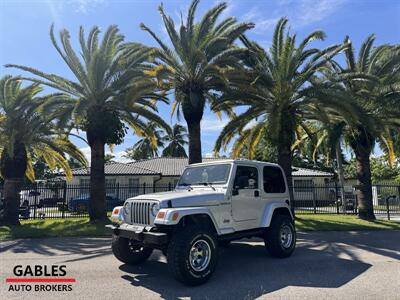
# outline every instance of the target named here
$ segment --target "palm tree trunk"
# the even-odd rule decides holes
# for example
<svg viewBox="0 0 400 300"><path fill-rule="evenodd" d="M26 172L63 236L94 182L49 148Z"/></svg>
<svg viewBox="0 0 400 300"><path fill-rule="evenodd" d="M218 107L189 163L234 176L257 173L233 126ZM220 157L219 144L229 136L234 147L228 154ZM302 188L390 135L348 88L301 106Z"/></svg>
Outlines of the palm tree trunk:
<svg viewBox="0 0 400 300"><path fill-rule="evenodd" d="M358 206L359 218L366 220L372 220L376 219L374 214L373 207L372 184L371 177L370 160L371 148L369 149L358 149L358 151L355 151L356 155L356 165L357 181L358 189L357 187Z"/></svg>
<svg viewBox="0 0 400 300"><path fill-rule="evenodd" d="M20 196L21 186L24 179L13 178L15 179L5 179L4 184L4 208L2 218L2 220L0 220L0 224L8 226L15 225L20 225L19 218Z"/></svg>
<svg viewBox="0 0 400 300"><path fill-rule="evenodd" d="M336 153L337 167L338 171L337 169L339 179L340 187L340 191L342 203L344 207L344 211L346 211L346 201L344 193L344 183L345 185L344 177L344 173L342 157L342 152L340 142L339 140L335 148Z"/></svg>
<svg viewBox="0 0 400 300"><path fill-rule="evenodd" d="M293 191L292 165L292 154L291 147L292 143L287 135L285 137L285 134L281 134L281 139L278 144L278 163L283 169L284 170L289 189L290 203L291 208L293 215L294 213L294 207L295 207Z"/></svg>
<svg viewBox="0 0 400 300"><path fill-rule="evenodd" d="M189 164L199 163L202 162L201 138L201 135L200 120L198 121L187 122L189 137Z"/></svg>
<svg viewBox="0 0 400 300"><path fill-rule="evenodd" d="M27 155L25 145L19 142L15 142L13 156L10 156L7 152L7 150L3 150L0 164L1 172L4 178L4 206L3 215L0 214L0 224L5 225L20 225L19 218L20 196L21 187L23 182L27 166Z"/></svg>
<svg viewBox="0 0 400 300"><path fill-rule="evenodd" d="M370 157L372 150L374 139L372 135L362 128L358 128L353 135L354 137L350 141L350 145L355 153L356 163L357 187L358 210L359 214L359 218L366 220L372 220L376 219L374 213L373 209L372 186L371 174L370 161Z"/></svg>
<svg viewBox="0 0 400 300"><path fill-rule="evenodd" d="M90 206L89 213L91 222L103 221L107 219L106 210L105 196L106 192L105 187L105 176L104 172L105 154L105 143L98 139L96 139L90 142L91 152L90 182Z"/></svg>

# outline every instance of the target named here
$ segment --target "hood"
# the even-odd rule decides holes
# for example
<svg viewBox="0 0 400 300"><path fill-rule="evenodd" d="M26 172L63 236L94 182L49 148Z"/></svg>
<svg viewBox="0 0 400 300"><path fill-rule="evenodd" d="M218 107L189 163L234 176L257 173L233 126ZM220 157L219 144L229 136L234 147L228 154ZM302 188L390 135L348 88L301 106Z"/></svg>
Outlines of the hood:
<svg viewBox="0 0 400 300"><path fill-rule="evenodd" d="M190 191L188 190L177 190L168 192L164 192L140 195L136 197L130 198L127 200L155 200L160 202L162 207L167 207L167 202L171 200L172 207L202 206L213 205L219 204L220 202L224 200L225 191L221 190L216 190L216 191L206 188L208 189L194 189Z"/></svg>

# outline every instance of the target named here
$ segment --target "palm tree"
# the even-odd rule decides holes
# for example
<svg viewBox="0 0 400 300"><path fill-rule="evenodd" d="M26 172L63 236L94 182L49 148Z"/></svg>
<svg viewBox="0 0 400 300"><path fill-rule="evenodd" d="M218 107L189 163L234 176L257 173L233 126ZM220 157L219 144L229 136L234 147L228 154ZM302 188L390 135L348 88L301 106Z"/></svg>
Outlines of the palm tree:
<svg viewBox="0 0 400 300"><path fill-rule="evenodd" d="M185 150L184 146L188 144L187 139L187 132L185 127L179 124L175 124L172 129L170 133L165 136L164 135L163 142L167 144L167 146L163 149L162 154L163 157L183 157L187 158L186 150Z"/></svg>
<svg viewBox="0 0 400 300"><path fill-rule="evenodd" d="M76 79L72 80L57 75L45 73L32 68L16 65L8 65L8 67L15 67L31 73L40 77L27 79L51 87L72 97L68 99L50 101L43 109L48 113L57 115L61 123L77 128L86 132L87 140L91 149L90 184L90 199L91 203L90 218L92 222L106 219L104 162L105 150L105 144L121 144L126 133L126 124L132 128L135 133L149 135L155 144L155 137L153 133L146 130L147 125L144 119L150 120L162 125L168 126L156 113L154 99L167 100L154 93L157 83L143 74L147 67L142 63L149 57L149 49L141 45L132 43L128 44L123 43L124 38L119 32L117 26L110 26L104 34L102 41L99 41L99 28L95 27L91 30L86 40L83 27L80 28L79 39L81 54L77 54L71 46L69 32L65 29L60 32L61 48L57 42L52 25L50 32L51 40L55 48L69 68Z"/></svg>
<svg viewBox="0 0 400 300"><path fill-rule="evenodd" d="M195 22L195 15L199 0L193 0L189 8L185 24L182 20L178 31L172 18L166 15L162 5L158 7L172 46L168 46L153 31L141 23L141 28L149 33L159 45L160 49L153 49L153 53L156 60L154 69L148 73L158 78L163 89L167 91L174 90L175 100L173 104L172 113L176 111L179 116L181 110L186 121L189 135L189 164L198 163L202 160L200 123L207 103L213 108L221 93L229 84L227 78L228 70L233 73L242 55L246 53L244 49L237 47L234 43L244 32L253 27L252 23L239 23L232 16L217 23L218 18L227 7L227 3L221 3L207 11L199 22Z"/></svg>
<svg viewBox="0 0 400 300"><path fill-rule="evenodd" d="M233 153L234 157L241 151L241 147L247 145L251 159L254 155L256 147L262 137L266 135L273 145L277 146L278 162L286 173L288 184L292 185L292 159L293 155L292 146L295 142L296 132L300 127L308 133L306 121L315 119L316 109L321 105L327 107L336 107L334 100L326 99L317 100L303 97L310 88L309 82L319 71L323 69L331 58L343 49L345 45L334 45L322 50L306 47L314 40L324 40L325 34L321 31L315 31L308 36L296 47L296 35L292 35L286 30L287 18L281 18L275 28L271 47L268 52L254 42L249 41L246 37L242 37L242 41L251 52L245 62L254 75L252 84L244 86L234 86L229 93L224 94L219 105L232 106L246 106L246 111L238 116L236 116L225 126L217 140L214 149L217 153L222 147L226 147L233 138L239 135L239 141ZM341 109L345 109L346 105L343 105Z"/></svg>
<svg viewBox="0 0 400 300"><path fill-rule="evenodd" d="M149 131L153 133L156 139L156 143L152 142L150 136L144 136L137 142L132 146L126 149L126 153L123 157L134 160L148 159L158 157L158 148L162 147L164 146L163 137L164 132L159 127L156 123L150 123L146 129L146 131Z"/></svg>
<svg viewBox="0 0 400 300"><path fill-rule="evenodd" d="M341 139L350 146L355 155L358 182L357 187L359 210L359 218L370 220L375 219L373 210L370 156L374 146L378 142L387 153L390 163L393 163L395 156L395 147L400 147L394 143L392 134L400 125L400 120L398 111L400 91L400 46L383 45L378 47L373 47L375 36L371 34L361 46L357 60L355 56L355 52L348 37L344 41L350 46L345 50L346 64L343 68L338 62L332 62L332 72L327 72L327 80L321 84L317 84L318 93L317 97L334 99L340 103L353 103L361 110L360 118L355 118L351 115L344 115L331 113L322 120L325 124L332 123L340 130L335 134L336 138L335 145L339 145Z"/></svg>
<svg viewBox="0 0 400 300"><path fill-rule="evenodd" d="M105 163L115 163L115 155L108 153L109 154L105 154L105 158L104 159Z"/></svg>
<svg viewBox="0 0 400 300"><path fill-rule="evenodd" d="M63 134L55 128L53 120L38 112L38 107L47 101L63 100L64 96L56 94L40 97L42 89L38 84L33 84L26 87L21 87L21 80L5 75L0 81L0 175L4 180L4 216L0 223L7 225L14 225L19 224L19 193L25 177L32 181L36 178L32 164L33 158L42 160L52 169L59 168L63 170L68 178L73 177L65 153L75 158L83 164L87 164L85 158L78 148L68 140L68 135Z"/></svg>

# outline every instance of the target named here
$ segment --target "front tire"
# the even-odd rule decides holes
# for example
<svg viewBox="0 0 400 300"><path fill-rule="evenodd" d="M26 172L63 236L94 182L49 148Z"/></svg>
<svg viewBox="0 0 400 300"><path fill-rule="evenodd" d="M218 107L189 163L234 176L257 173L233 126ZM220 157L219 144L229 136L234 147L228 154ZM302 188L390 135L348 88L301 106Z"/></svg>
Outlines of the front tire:
<svg viewBox="0 0 400 300"><path fill-rule="evenodd" d="M153 252L153 248L144 247L141 243L131 240L127 238L120 237L116 235L113 235L112 240L112 250L115 257L120 261L127 264L134 265L141 263L147 260Z"/></svg>
<svg viewBox="0 0 400 300"><path fill-rule="evenodd" d="M289 257L293 252L295 248L296 242L296 233L294 223L290 217L285 215L275 215L272 220L270 226L267 230L264 238L265 246L270 255L274 257L283 258Z"/></svg>
<svg viewBox="0 0 400 300"><path fill-rule="evenodd" d="M205 283L212 275L215 270L218 258L218 246L217 241L214 235L210 230L194 227L188 227L175 233L170 242L167 251L168 266L171 272L176 279L184 284L193 286Z"/></svg>

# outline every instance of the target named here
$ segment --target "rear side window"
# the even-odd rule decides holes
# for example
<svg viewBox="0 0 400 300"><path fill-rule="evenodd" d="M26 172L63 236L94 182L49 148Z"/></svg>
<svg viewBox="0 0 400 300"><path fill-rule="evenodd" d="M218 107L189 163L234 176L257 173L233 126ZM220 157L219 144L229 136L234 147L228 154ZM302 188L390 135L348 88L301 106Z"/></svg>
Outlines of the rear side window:
<svg viewBox="0 0 400 300"><path fill-rule="evenodd" d="M281 169L277 167L271 166L265 166L263 169L263 181L264 191L267 193L282 193L286 192L286 187L283 175Z"/></svg>
<svg viewBox="0 0 400 300"><path fill-rule="evenodd" d="M258 172L257 168L253 167L243 166L237 166L235 179L234 184L234 188L237 189L258 189Z"/></svg>

